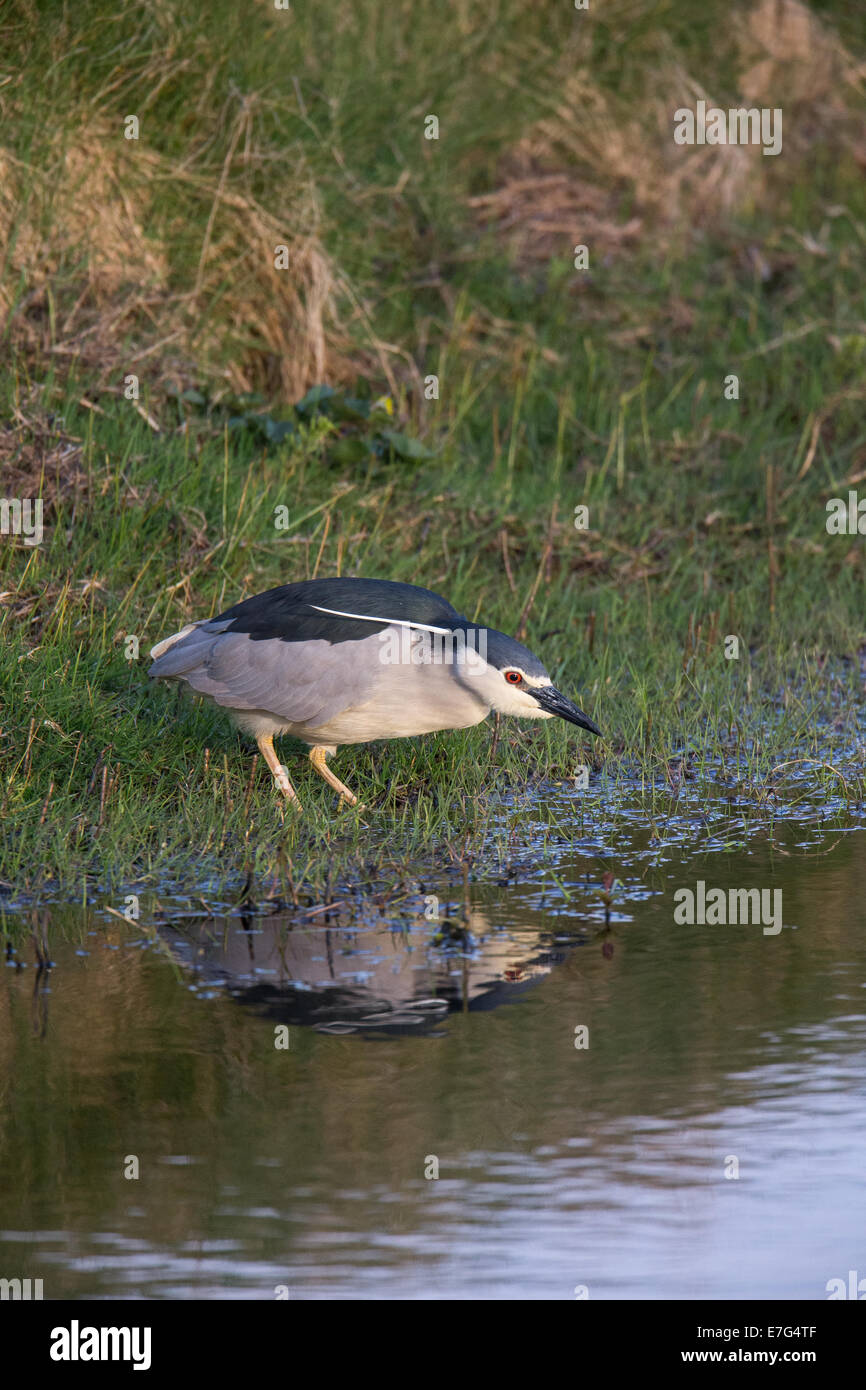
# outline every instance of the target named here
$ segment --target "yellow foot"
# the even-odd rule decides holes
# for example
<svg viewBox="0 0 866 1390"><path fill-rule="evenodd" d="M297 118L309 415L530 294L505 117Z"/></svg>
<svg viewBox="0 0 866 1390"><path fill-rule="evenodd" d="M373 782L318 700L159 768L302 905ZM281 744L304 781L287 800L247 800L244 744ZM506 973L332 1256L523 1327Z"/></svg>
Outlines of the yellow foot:
<svg viewBox="0 0 866 1390"><path fill-rule="evenodd" d="M272 774L276 787L298 811L302 810L300 801L288 777L287 769L278 760L273 745L273 737L269 735L260 735L257 739L258 746Z"/></svg>
<svg viewBox="0 0 866 1390"><path fill-rule="evenodd" d="M323 746L316 746L311 748L309 756L312 764L316 770L340 796L341 802L351 806L358 806L358 799L352 792L328 767L326 761L329 750Z"/></svg>

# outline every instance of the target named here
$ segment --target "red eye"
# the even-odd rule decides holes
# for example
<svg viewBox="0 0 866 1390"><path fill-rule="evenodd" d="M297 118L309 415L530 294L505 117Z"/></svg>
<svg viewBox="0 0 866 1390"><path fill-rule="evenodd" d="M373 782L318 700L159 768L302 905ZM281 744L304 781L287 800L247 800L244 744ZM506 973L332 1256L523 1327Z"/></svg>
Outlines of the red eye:
<svg viewBox="0 0 866 1390"><path fill-rule="evenodd" d="M520 683L522 679L521 673L514 670L507 670L504 674L506 681L511 684L516 685Z"/></svg>

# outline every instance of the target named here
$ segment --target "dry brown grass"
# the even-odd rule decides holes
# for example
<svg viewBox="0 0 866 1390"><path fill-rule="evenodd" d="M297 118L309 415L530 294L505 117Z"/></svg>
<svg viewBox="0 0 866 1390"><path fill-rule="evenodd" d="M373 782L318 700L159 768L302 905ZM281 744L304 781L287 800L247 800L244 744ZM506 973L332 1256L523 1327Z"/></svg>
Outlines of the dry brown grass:
<svg viewBox="0 0 866 1390"><path fill-rule="evenodd" d="M347 337L337 316L341 282L319 239L317 208L311 184L301 176L276 212L264 209L249 190L243 165L255 156L243 147L251 116L248 104L237 114L226 159L217 178L191 161L172 162L140 142L126 142L99 120L85 124L72 136L56 137L37 169L26 167L0 148L0 244L6 248L0 287L0 326L15 347L42 361L51 356L81 363L103 388L119 390L123 374L134 371L152 384L200 380L202 370L215 374L234 390L261 390L294 401L315 381L348 379ZM206 226L197 249L169 223L159 196L168 182L190 211L189 226ZM275 247L288 248L288 269L275 269Z"/></svg>
<svg viewBox="0 0 866 1390"><path fill-rule="evenodd" d="M88 474L83 462L83 440L67 432L62 422L46 413L34 403L25 412L16 407L14 421L0 426L0 469L4 488L16 497L42 498L47 518L52 515L59 500L84 493L89 485Z"/></svg>
<svg viewBox="0 0 866 1390"><path fill-rule="evenodd" d="M606 257L628 250L647 231L668 241L692 228L712 226L744 209L777 199L779 184L801 174L817 141L830 139L866 167L866 122L862 100L866 66L858 64L801 0L758 0L747 12L739 45L739 98L749 106L783 106L783 158L765 158L759 146L678 146L673 141L673 112L702 98L712 105L729 105L670 60L651 75L652 88L640 103L617 99L603 92L587 66L574 71L572 54L549 83L557 95L550 114L538 122L503 162L500 187L470 201L479 221L502 237L520 264L540 263L582 241L600 248Z"/></svg>
<svg viewBox="0 0 866 1390"><path fill-rule="evenodd" d="M424 325L413 348L378 341L370 313L328 252L315 183L301 150L278 145L263 133L271 113L263 96L234 93L213 113L211 84L190 81L193 55L182 47L167 7L156 5L167 47L138 73L143 119L167 81L190 82L190 114L204 117L182 158L168 157L142 140L127 142L93 102L70 127L47 121L32 147L39 150L38 166L27 165L0 144L0 331L24 360L84 368L91 390L120 391L125 373L136 372L152 395L167 385L193 385L209 375L232 391L261 391L271 399L295 401L316 381L348 383L361 373L383 377L396 397L401 376L418 384ZM857 105L866 74L801 0L756 0L739 19L739 98L748 104L785 106L784 155L766 160L757 146L680 147L672 142L672 111L697 99L720 100L681 68L660 30L656 65L647 64L648 93L609 94L574 50L553 61L539 39L532 66L544 71L546 112L503 158L497 186L469 201L475 218L511 248L519 264L541 266L583 241L604 258L628 253L649 235L667 242L778 196L778 183L807 167L816 143L825 138L866 166L866 121ZM474 322L476 336L495 346L527 328L499 321ZM0 89L3 125L14 127L22 98L17 80ZM288 247L288 270L274 268L276 246ZM502 78L521 83L525 55ZM641 5L618 0L623 21ZM454 288L442 282L446 307L453 310Z"/></svg>

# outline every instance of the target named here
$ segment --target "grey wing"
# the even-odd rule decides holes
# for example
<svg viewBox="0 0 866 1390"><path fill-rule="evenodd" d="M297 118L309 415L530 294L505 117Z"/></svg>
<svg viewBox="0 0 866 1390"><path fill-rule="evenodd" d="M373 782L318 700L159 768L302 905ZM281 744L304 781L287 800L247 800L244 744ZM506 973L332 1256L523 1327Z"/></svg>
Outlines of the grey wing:
<svg viewBox="0 0 866 1390"><path fill-rule="evenodd" d="M343 710L366 699L381 668L382 644L377 633L360 641L331 644L324 640L285 642L278 639L253 640L245 633L223 631L228 623L201 623L160 651L149 672L152 677L183 679L195 690L229 709L266 711L294 723L322 724Z"/></svg>

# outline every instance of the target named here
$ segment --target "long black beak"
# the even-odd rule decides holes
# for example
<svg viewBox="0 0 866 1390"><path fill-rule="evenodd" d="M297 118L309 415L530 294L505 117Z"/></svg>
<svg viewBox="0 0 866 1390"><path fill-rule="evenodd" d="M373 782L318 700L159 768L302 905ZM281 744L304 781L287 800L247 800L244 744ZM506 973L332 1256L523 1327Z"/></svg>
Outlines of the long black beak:
<svg viewBox="0 0 866 1390"><path fill-rule="evenodd" d="M532 694L542 709L565 720L600 736L601 732L591 719L576 706L551 685L533 689Z"/></svg>

